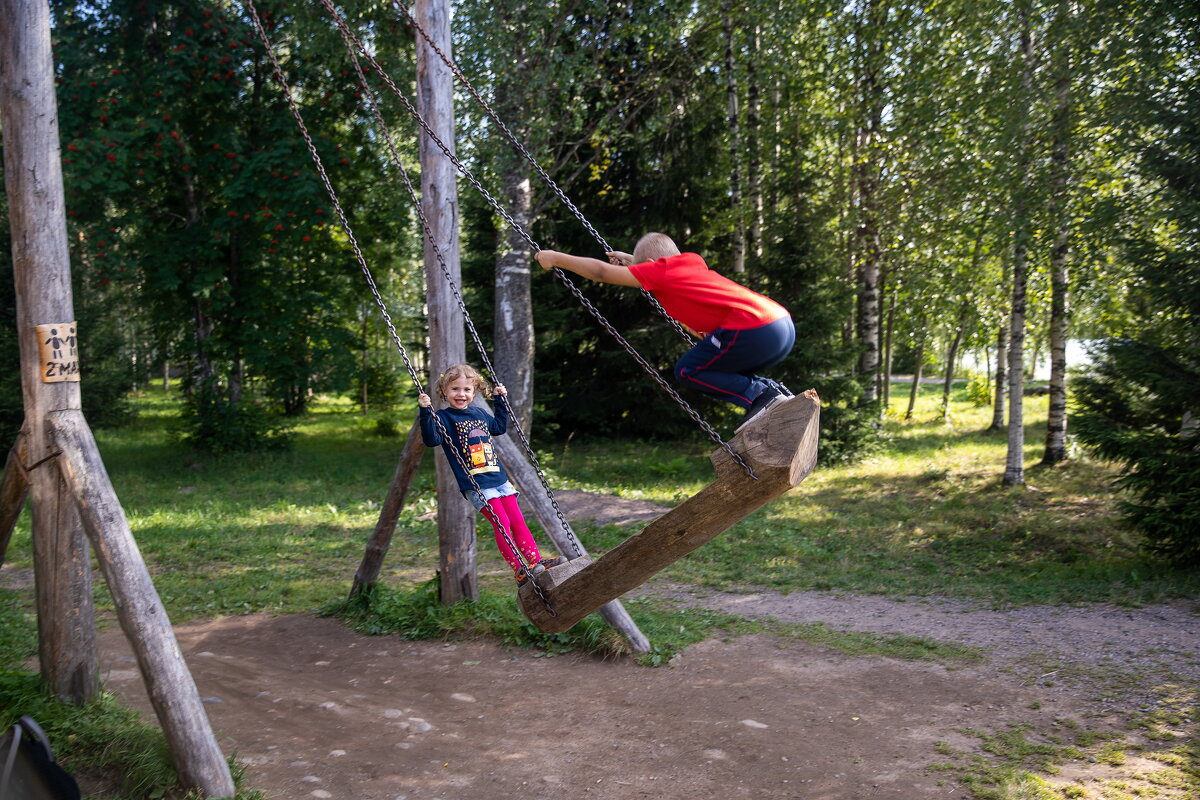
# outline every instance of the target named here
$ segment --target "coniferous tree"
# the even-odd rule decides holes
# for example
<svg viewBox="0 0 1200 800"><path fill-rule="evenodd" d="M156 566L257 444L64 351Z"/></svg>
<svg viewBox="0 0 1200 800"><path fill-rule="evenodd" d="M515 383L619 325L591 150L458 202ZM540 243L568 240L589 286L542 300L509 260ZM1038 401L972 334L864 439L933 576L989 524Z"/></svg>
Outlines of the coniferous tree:
<svg viewBox="0 0 1200 800"><path fill-rule="evenodd" d="M1161 214L1169 223L1147 231L1127 246L1128 256L1136 270L1135 293L1130 297L1133 316L1127 335L1105 339L1098 352L1094 370L1078 382L1073 424L1080 441L1100 455L1124 465L1119 484L1127 493L1122 506L1129 520L1145 535L1149 548L1181 563L1200 564L1200 80L1193 74L1166 91L1155 94L1146 121L1157 135L1147 136L1142 165L1146 178L1159 188L1163 204ZM1193 59L1200 49L1193 25L1191 40L1183 39Z"/></svg>

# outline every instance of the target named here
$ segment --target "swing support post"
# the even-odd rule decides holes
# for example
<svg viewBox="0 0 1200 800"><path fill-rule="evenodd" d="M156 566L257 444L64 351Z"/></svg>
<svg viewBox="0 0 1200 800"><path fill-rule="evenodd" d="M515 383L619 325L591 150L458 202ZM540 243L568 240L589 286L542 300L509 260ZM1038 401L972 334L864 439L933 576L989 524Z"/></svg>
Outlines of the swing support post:
<svg viewBox="0 0 1200 800"><path fill-rule="evenodd" d="M0 0L0 126L3 130L5 182L8 198L25 418L21 436L10 455L2 483L4 542L27 489L30 501L38 615L40 664L43 678L58 698L81 704L95 695L99 684L88 536L114 599L121 624L133 646L182 784L209 797L233 797L235 786L173 632L129 528L81 410L78 336L74 317L50 29L50 9L46 0Z"/></svg>

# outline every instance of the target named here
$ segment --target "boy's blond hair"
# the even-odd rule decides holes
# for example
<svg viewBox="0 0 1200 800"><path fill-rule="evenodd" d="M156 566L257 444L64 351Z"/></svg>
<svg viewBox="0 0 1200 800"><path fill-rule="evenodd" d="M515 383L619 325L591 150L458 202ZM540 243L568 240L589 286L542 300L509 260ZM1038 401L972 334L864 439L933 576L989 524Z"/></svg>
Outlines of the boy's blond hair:
<svg viewBox="0 0 1200 800"><path fill-rule="evenodd" d="M638 264L680 254L680 250L674 241L666 234L655 232L646 233L637 243L633 253L633 263Z"/></svg>
<svg viewBox="0 0 1200 800"><path fill-rule="evenodd" d="M462 362L446 368L435 383L435 389L442 398L446 400L446 388L454 381L460 378L465 378L473 383L478 395L486 396L490 391L490 386L480 373L472 366Z"/></svg>

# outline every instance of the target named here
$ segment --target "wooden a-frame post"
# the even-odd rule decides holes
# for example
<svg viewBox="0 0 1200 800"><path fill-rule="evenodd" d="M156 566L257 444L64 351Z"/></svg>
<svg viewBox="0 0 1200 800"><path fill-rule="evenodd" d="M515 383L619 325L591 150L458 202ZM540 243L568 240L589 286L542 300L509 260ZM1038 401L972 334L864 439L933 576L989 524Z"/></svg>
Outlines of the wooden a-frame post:
<svg viewBox="0 0 1200 800"><path fill-rule="evenodd" d="M423 129L419 133L422 207L429 222L431 242L427 236L424 253L431 370L430 383L443 368L465 360L464 317L437 260L434 244L440 252L455 285L461 285L458 227L458 200L455 168ZM478 599L474 511L461 495L449 465L443 457L436 460L438 507L440 598L448 606L464 599ZM417 105L420 113L440 140L453 151L455 137L452 72L423 37L417 37ZM414 14L418 23L448 57L451 52L449 1L445 0L416 0Z"/></svg>
<svg viewBox="0 0 1200 800"><path fill-rule="evenodd" d="M79 336L74 320L48 5L47 0L0 0L0 123L3 127L5 184L8 197L25 417L23 428L0 483L0 522L8 527L0 537L5 543L27 489L31 502L41 665L45 677L58 696L77 702L90 698L98 687L90 559L83 531L91 542L115 604L119 621L135 652L153 706L163 727L181 783L210 797L233 797L235 789L228 765L219 748L196 689L81 410L79 375Z"/></svg>

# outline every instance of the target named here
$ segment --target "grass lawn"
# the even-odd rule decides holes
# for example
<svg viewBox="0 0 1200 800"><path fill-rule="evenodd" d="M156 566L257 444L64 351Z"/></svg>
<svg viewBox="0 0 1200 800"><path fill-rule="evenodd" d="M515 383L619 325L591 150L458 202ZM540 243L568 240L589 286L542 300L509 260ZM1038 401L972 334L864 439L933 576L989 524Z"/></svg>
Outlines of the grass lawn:
<svg viewBox="0 0 1200 800"><path fill-rule="evenodd" d="M946 424L936 415L941 385L930 385L920 396L913 422L887 417L885 451L863 463L818 470L797 488L667 570L669 578L726 590L762 585L779 591L813 590L961 597L999 604L1101 602L1134 604L1197 594L1197 576L1163 566L1138 551L1137 538L1118 521L1110 485L1114 468L1081 455L1059 468L1038 467L1045 420L1045 398L1026 398L1027 488L1004 488L999 482L1007 446L1003 435L983 433L991 412L956 400ZM291 451L213 458L190 452L168 435L176 401L154 391L139 396L140 417L131 427L97 433L104 460L172 620L260 611L309 611L345 595L374 525L403 440L375 434L376 420L359 415L346 402L322 401L297 425ZM573 442L567 445L541 442L540 458L552 485L674 504L711 481L708 443ZM403 590L429 579L438 563L431 456L424 458L387 558L384 580ZM483 524L479 528L481 583L507 587L506 571ZM624 529L579 527L580 537L592 552L604 551L630 533ZM8 564L31 565L27 513L8 551ZM102 608L112 603L101 583L96 598Z"/></svg>

